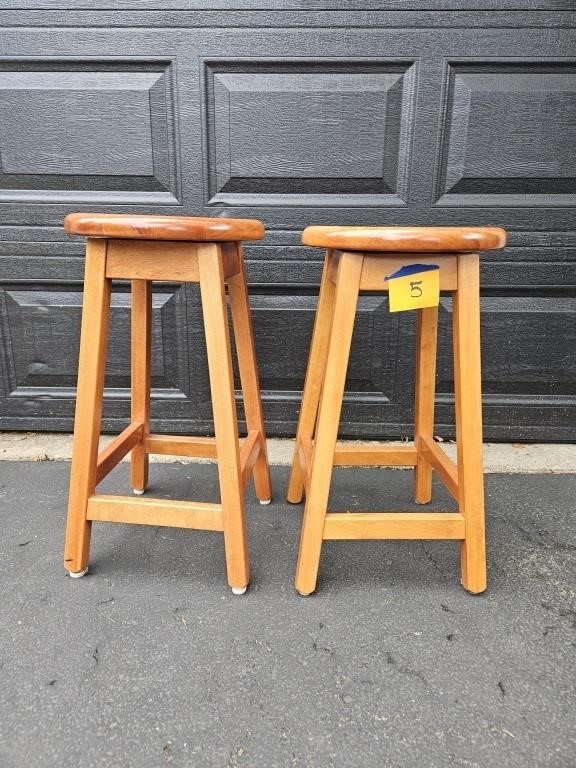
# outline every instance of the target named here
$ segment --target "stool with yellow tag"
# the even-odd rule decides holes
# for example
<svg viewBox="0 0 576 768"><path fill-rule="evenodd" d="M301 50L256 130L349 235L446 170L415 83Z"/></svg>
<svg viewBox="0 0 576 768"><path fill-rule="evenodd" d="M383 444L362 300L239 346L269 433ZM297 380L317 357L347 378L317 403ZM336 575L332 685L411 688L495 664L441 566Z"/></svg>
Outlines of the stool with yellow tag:
<svg viewBox="0 0 576 768"><path fill-rule="evenodd" d="M327 249L304 389L287 499L297 504L306 496L296 576L296 589L305 596L315 590L323 539L451 539L461 542L461 583L468 592L479 593L486 589L486 568L483 489L480 348L479 261L480 251L504 248L507 233L499 228L452 227L310 227L303 231L303 244ZM390 312L417 310L414 446L338 442L337 435L359 291L389 291ZM333 466L414 466L414 494L416 502L426 505L432 498L432 475L435 471L458 504L458 512L356 512L327 510ZM457 463L453 462L433 439L439 291L452 294Z"/></svg>

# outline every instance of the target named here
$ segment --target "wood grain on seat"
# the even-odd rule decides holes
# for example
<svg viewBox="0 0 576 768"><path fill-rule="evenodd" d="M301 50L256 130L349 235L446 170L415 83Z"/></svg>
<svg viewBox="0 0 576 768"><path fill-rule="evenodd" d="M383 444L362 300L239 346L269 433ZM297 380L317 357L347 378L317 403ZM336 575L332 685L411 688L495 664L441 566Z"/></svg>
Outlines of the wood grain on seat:
<svg viewBox="0 0 576 768"><path fill-rule="evenodd" d="M64 228L67 233L95 237L202 242L260 240L264 237L265 231L263 224L259 220L247 219L145 215L101 214L91 213L71 213L64 220Z"/></svg>
<svg viewBox="0 0 576 768"><path fill-rule="evenodd" d="M310 226L303 231L302 242L306 245L343 250L358 251L430 252L472 252L503 248L506 243L506 231L500 228L472 227L410 227Z"/></svg>

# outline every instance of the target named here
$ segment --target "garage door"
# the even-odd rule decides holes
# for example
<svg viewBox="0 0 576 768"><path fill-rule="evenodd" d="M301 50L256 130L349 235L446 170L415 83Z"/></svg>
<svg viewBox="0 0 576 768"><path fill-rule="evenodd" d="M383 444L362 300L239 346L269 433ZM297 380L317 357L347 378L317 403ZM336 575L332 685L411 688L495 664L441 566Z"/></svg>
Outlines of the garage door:
<svg viewBox="0 0 576 768"><path fill-rule="evenodd" d="M427 2L381 2L282 2L265 11L258 2L82 2L7 0L0 15L0 429L70 430L72 426L83 272L83 242L64 236L60 222L69 211L134 212L262 218L268 231L266 242L247 246L248 272L265 409L270 435L294 434L323 256L300 245L299 234L306 224L498 225L509 230L509 247L483 257L482 290L484 417L486 438L500 440L574 440L576 420L576 15L565 2ZM411 314L389 315L385 294L361 297L341 429L343 435L402 437L411 434L415 323ZM153 429L207 434L212 426L197 287L166 283L158 286L154 298ZM128 418L129 361L127 336L130 302L126 284L114 288L105 429L119 430ZM439 435L452 435L453 407L450 337L451 299L442 296L437 405Z"/></svg>

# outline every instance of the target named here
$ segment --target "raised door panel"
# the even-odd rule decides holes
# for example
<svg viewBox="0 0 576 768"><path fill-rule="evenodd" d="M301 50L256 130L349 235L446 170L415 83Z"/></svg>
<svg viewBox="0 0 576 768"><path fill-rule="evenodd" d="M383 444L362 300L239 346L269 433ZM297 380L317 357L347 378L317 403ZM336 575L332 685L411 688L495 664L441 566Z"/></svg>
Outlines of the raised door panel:
<svg viewBox="0 0 576 768"><path fill-rule="evenodd" d="M178 179L176 174L172 79L169 62L107 62L102 59L90 62L76 59L58 61L0 61L0 203L55 203L65 206L91 203L112 205L142 203L161 205L177 203Z"/></svg>
<svg viewBox="0 0 576 768"><path fill-rule="evenodd" d="M572 440L574 433L576 400L576 297L515 297L484 297L481 302L483 351L482 358L482 372L485 433L492 439L516 439L520 433L526 439L547 440L551 432L558 440ZM452 300L448 297L440 299L440 351L438 363L437 402L437 420L440 434L452 434L454 392L451 338Z"/></svg>
<svg viewBox="0 0 576 768"><path fill-rule="evenodd" d="M211 62L206 65L205 75L207 88L206 118L208 147L209 204L272 206L348 205L360 207L365 206L402 205L406 196L416 71L414 63L363 61L333 62L318 60L292 62L266 60L259 62Z"/></svg>
<svg viewBox="0 0 576 768"><path fill-rule="evenodd" d="M576 206L576 64L536 61L496 63L485 61L473 63L451 63L448 69L447 105L442 126L443 143L438 186L438 204L456 206Z"/></svg>

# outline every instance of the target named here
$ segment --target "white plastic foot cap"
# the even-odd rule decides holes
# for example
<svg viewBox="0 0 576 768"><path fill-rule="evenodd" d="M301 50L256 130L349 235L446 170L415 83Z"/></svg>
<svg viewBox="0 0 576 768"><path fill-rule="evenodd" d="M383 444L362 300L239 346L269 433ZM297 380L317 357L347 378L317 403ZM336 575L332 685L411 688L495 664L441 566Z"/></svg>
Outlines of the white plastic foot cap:
<svg viewBox="0 0 576 768"><path fill-rule="evenodd" d="M80 578L87 574L88 570L88 566L86 568L80 571L76 572L69 571L69 573L70 577L75 578Z"/></svg>
<svg viewBox="0 0 576 768"><path fill-rule="evenodd" d="M270 499L264 500L259 500L261 505L269 505L271 502L271 497Z"/></svg>
<svg viewBox="0 0 576 768"><path fill-rule="evenodd" d="M247 585L243 587L232 587L232 591L234 595L244 595L247 589Z"/></svg>
<svg viewBox="0 0 576 768"><path fill-rule="evenodd" d="M303 597L307 597L311 595L312 594L312 590L311 592L303 592L299 590L297 590L298 594Z"/></svg>
<svg viewBox="0 0 576 768"><path fill-rule="evenodd" d="M144 494L145 493L145 489L137 489L133 488L132 491L134 495L138 495L139 496Z"/></svg>

